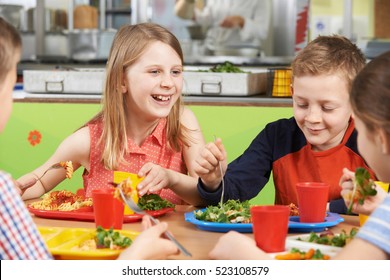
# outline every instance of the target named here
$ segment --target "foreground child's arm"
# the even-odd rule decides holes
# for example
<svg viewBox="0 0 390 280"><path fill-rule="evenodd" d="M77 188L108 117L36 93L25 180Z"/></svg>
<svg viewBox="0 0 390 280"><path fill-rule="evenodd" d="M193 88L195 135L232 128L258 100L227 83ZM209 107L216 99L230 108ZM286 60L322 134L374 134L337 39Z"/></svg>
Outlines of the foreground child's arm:
<svg viewBox="0 0 390 280"><path fill-rule="evenodd" d="M366 260L384 260L390 258L383 250L371 243L365 240L355 237L347 246L336 255L334 259L338 259L351 260L355 259Z"/></svg>
<svg viewBox="0 0 390 280"><path fill-rule="evenodd" d="M142 222L144 230L139 236L137 236L132 245L121 254L118 259L124 260L127 259L150 260L153 259L166 259L168 256L180 253L179 252L177 246L171 241L160 236L167 230L168 226L167 223L163 222L152 227L149 216L144 216Z"/></svg>
<svg viewBox="0 0 390 280"><path fill-rule="evenodd" d="M253 259L263 260L272 259L266 253L257 247L254 240L242 234L232 231L222 236L209 254L210 258L215 259L232 259L238 260L240 259L245 260ZM389 257L385 252L376 246L360 238L356 237L332 259L345 259L349 260L354 259L388 259Z"/></svg>
<svg viewBox="0 0 390 280"><path fill-rule="evenodd" d="M251 260L262 259L271 259L266 253L261 250L257 248L255 241L251 238L239 233L234 231L230 231L222 236L218 241L216 245L213 249L209 254L211 259L221 259L225 260L229 259L234 260L246 260L253 259Z"/></svg>
<svg viewBox="0 0 390 280"><path fill-rule="evenodd" d="M81 166L83 166L89 170L89 153L90 149L89 132L88 127L83 127L65 139L59 146L53 155L41 166L30 173L21 177L17 180L20 185L23 185L40 176L52 165L62 161L72 161L74 170L77 170ZM42 179L38 180L36 184L24 191L22 197L24 200L36 198L51 190L66 178L66 173L64 169L53 169L46 174Z"/></svg>

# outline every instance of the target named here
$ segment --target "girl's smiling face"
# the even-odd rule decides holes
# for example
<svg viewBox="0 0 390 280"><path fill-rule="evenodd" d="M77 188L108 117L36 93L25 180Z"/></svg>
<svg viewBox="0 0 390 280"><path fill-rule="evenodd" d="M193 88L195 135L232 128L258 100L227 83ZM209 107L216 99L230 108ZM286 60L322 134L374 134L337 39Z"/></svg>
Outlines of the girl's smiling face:
<svg viewBox="0 0 390 280"><path fill-rule="evenodd" d="M159 41L153 41L147 48L134 64L133 64L126 70L124 85L121 90L125 93L129 95L128 112L131 115L136 115L138 119L142 115L147 121L167 117L170 111L182 92L183 82L183 78L182 74L183 68L181 58L172 47Z"/></svg>
<svg viewBox="0 0 390 280"><path fill-rule="evenodd" d="M350 120L351 114L351 108L349 102L349 96L346 82L337 75L322 75L318 76L311 76L295 77L293 83L293 104L294 116L298 125L304 134L308 142L312 145L312 149L318 151L323 151L334 147L341 143Z"/></svg>

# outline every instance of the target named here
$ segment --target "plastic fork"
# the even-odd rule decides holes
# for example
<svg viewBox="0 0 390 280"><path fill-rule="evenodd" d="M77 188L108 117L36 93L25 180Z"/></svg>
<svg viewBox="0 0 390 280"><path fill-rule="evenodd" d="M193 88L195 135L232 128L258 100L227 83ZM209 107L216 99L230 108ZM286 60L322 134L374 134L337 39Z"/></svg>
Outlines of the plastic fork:
<svg viewBox="0 0 390 280"><path fill-rule="evenodd" d="M225 187L224 180L224 175L221 161L219 161L219 167L221 175L222 189L221 197L220 202L221 209L224 210L223 203ZM214 142L216 141L216 137L214 134Z"/></svg>
<svg viewBox="0 0 390 280"><path fill-rule="evenodd" d="M55 169L63 168L64 167L60 164L62 163L56 163L49 167L42 175L31 182L28 183L20 187L21 190L24 191L29 188L36 184L37 182L37 181L41 180L48 171Z"/></svg>
<svg viewBox="0 0 390 280"><path fill-rule="evenodd" d="M352 211L352 208L354 203L354 199L357 188L357 184L355 182L353 183L354 187L353 188L350 202L347 212L349 215Z"/></svg>
<svg viewBox="0 0 390 280"><path fill-rule="evenodd" d="M137 205L131 198L127 198L124 194L121 188L119 186L119 191L122 198L131 210L138 214L143 215L149 216L151 220L154 224L158 224L159 223L158 219L157 219L153 217L148 214ZM171 240L185 256L189 256L191 257L192 255L185 247L178 242L170 232L166 231L164 234L167 238ZM118 186L119 185L115 184L116 185Z"/></svg>

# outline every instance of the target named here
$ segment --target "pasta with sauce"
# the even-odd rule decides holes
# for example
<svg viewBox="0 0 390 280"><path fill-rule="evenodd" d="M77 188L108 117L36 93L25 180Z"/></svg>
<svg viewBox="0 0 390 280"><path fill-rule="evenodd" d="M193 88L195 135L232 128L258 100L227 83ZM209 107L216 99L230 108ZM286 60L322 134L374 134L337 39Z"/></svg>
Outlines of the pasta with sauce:
<svg viewBox="0 0 390 280"><path fill-rule="evenodd" d="M81 196L77 195L70 191L64 190L59 191L54 191L43 195L43 199L40 201L34 202L28 205L32 208L40 210L46 210L67 211L72 211L77 210L83 207L92 206L92 198L85 198Z"/></svg>
<svg viewBox="0 0 390 280"><path fill-rule="evenodd" d="M58 163L63 167L64 167L64 168L66 172L66 178L71 179L74 171L72 161L67 161L66 162L62 162Z"/></svg>

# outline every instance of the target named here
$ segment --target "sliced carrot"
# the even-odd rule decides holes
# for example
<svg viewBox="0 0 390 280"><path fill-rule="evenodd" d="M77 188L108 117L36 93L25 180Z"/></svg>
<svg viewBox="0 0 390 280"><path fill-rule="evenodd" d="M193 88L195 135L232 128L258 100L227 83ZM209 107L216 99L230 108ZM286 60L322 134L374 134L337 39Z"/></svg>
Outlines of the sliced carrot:
<svg viewBox="0 0 390 280"><path fill-rule="evenodd" d="M312 248L310 249L305 253L304 258L305 260L309 260L312 259L313 255L314 257L315 250Z"/></svg>
<svg viewBox="0 0 390 280"><path fill-rule="evenodd" d="M276 254L275 259L280 260L301 260L302 258L301 254L297 252L298 253L289 253L277 255Z"/></svg>

